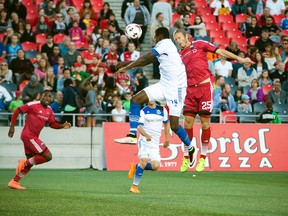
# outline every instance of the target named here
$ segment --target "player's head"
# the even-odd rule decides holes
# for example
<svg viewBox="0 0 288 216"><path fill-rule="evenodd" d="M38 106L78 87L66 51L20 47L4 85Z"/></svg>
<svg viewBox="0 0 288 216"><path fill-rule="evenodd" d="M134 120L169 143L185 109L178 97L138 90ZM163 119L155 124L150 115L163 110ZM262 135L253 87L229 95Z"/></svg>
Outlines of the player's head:
<svg viewBox="0 0 288 216"><path fill-rule="evenodd" d="M45 107L49 106L50 104L53 100L53 96L51 91L49 90L44 90L41 95L41 104Z"/></svg>
<svg viewBox="0 0 288 216"><path fill-rule="evenodd" d="M148 106L153 108L157 106L156 105L155 101L149 101L148 104Z"/></svg>
<svg viewBox="0 0 288 216"><path fill-rule="evenodd" d="M174 31L173 35L174 39L178 45L179 45L181 49L183 49L190 45L191 44L189 40L189 36L184 29L178 29Z"/></svg>
<svg viewBox="0 0 288 216"><path fill-rule="evenodd" d="M162 40L165 39L166 39L170 38L169 34L169 30L165 27L161 27L155 30L155 39L156 43L157 43Z"/></svg>

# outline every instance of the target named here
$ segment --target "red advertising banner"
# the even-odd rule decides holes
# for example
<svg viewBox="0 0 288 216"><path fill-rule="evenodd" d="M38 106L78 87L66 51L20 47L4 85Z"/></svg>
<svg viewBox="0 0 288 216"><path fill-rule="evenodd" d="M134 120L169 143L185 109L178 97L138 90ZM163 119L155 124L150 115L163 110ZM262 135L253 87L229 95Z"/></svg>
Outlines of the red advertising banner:
<svg viewBox="0 0 288 216"><path fill-rule="evenodd" d="M288 171L288 138L287 140L288 125L256 124L211 124L212 136L210 140L209 149L206 160L206 171ZM129 162L139 162L137 145L133 145L119 144L114 142L114 138L120 138L126 135L129 131L129 123L104 123L104 141L106 153L107 170L129 170ZM164 132L161 138L160 148L161 160L161 165L160 170L165 171L179 171L182 163L182 145L180 140L174 133L170 138L170 144L169 148L164 149L162 145L164 138ZM199 149L201 145L201 128L199 124L194 125L194 138L192 142ZM194 166L191 170L195 170ZM201 155L198 152L198 157Z"/></svg>

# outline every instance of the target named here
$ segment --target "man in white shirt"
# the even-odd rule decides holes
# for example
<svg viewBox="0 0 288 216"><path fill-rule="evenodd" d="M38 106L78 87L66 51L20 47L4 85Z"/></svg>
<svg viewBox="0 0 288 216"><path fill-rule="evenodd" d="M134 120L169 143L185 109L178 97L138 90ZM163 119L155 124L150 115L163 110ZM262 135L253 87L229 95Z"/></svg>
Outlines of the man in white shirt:
<svg viewBox="0 0 288 216"><path fill-rule="evenodd" d="M159 1L153 4L151 19L152 24L155 21L156 17L157 14L161 12L164 16L164 20L163 23L164 25L169 27L171 26L172 18L172 9L170 4L165 0L159 0Z"/></svg>
<svg viewBox="0 0 288 216"><path fill-rule="evenodd" d="M266 7L270 8L270 13L271 15L280 14L284 15L285 7L284 1L282 0L268 0L266 3Z"/></svg>
<svg viewBox="0 0 288 216"><path fill-rule="evenodd" d="M215 63L215 65L216 75L220 75L227 78L227 77L231 77L233 68L231 62L230 62L226 60L227 58L223 56L220 56L220 60Z"/></svg>

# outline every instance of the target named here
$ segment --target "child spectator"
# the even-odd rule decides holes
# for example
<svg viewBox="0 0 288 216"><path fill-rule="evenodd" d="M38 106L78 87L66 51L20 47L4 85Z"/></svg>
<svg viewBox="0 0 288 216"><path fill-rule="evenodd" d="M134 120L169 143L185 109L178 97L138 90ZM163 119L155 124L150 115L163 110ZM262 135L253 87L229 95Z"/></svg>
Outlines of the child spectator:
<svg viewBox="0 0 288 216"><path fill-rule="evenodd" d="M242 93L241 89L237 89L235 92L234 96L234 100L237 105L241 103L242 99Z"/></svg>
<svg viewBox="0 0 288 216"><path fill-rule="evenodd" d="M270 79L268 70L266 69L264 69L258 80L259 82L259 86L262 87L265 85L271 85L273 84L271 79Z"/></svg>
<svg viewBox="0 0 288 216"><path fill-rule="evenodd" d="M42 14L40 17L39 15L39 21L36 27L36 33L38 34L42 34L40 33L46 34L50 32L50 30L45 20L45 18Z"/></svg>
<svg viewBox="0 0 288 216"><path fill-rule="evenodd" d="M75 63L73 67L74 71L72 73L72 77L75 79L73 80L77 80L81 82L90 76L90 74L84 71L81 71L81 65L78 61L77 63Z"/></svg>
<svg viewBox="0 0 288 216"><path fill-rule="evenodd" d="M264 94L262 89L259 85L259 83L257 79L253 79L251 83L250 89L248 90L247 94L249 97L250 98L249 101L252 105L255 103L260 102L264 102Z"/></svg>
<svg viewBox="0 0 288 216"><path fill-rule="evenodd" d="M79 26L78 22L75 19L72 23L72 27L69 31L69 35L72 42L79 43L81 43L83 39L83 35L82 30Z"/></svg>
<svg viewBox="0 0 288 216"><path fill-rule="evenodd" d="M22 96L20 91L16 91L15 94L15 99L12 100L9 105L8 112L14 112L15 109L23 105L24 104L22 100Z"/></svg>
<svg viewBox="0 0 288 216"><path fill-rule="evenodd" d="M34 32L32 31L32 27L30 23L28 21L25 25L25 30L21 37L20 41L22 42L20 43L27 42L31 42L35 43L36 41Z"/></svg>
<svg viewBox="0 0 288 216"><path fill-rule="evenodd" d="M252 112L252 107L250 103L249 104L249 99L250 99L248 95L244 94L241 97L242 100L240 104L238 104L237 109L238 113L243 113Z"/></svg>
<svg viewBox="0 0 288 216"><path fill-rule="evenodd" d="M126 110L123 109L122 106L123 105L121 100L119 98L116 103L116 107L111 111L112 117L112 122L125 122L126 116L125 118L125 114L127 114Z"/></svg>
<svg viewBox="0 0 288 216"><path fill-rule="evenodd" d="M286 10L285 13L285 18L282 19L280 24L280 28L283 30L288 30L288 10Z"/></svg>
<svg viewBox="0 0 288 216"><path fill-rule="evenodd" d="M45 58L42 58L39 63L38 67L36 69L35 67L34 74L37 75L38 79L38 81L39 81L44 78L47 70L50 66L48 62Z"/></svg>
<svg viewBox="0 0 288 216"><path fill-rule="evenodd" d="M129 84L129 76L123 76L122 78L122 75L120 75L121 77L119 79L119 83L117 82L116 84L118 88L118 92L119 92L121 97L125 95L125 94L129 92L131 93L132 91L132 89L130 85Z"/></svg>
<svg viewBox="0 0 288 216"><path fill-rule="evenodd" d="M54 72L52 67L48 67L44 78L41 81L41 82L43 85L45 90L49 90L55 93L56 93L57 85L57 79L54 75Z"/></svg>

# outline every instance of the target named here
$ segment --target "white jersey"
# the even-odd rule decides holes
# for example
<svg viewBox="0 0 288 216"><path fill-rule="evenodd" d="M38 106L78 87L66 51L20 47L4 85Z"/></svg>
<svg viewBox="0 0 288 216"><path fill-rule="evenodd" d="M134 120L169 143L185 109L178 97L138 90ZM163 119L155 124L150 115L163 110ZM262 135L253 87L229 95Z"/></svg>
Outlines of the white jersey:
<svg viewBox="0 0 288 216"><path fill-rule="evenodd" d="M151 142L147 142L148 143L154 145L159 146L162 129L162 123L166 124L169 120L168 118L168 114L167 109L161 106L156 106L156 108L150 108L149 106L145 106L140 112L139 126L140 125L142 125L145 132L151 136L152 138ZM140 134L140 136L139 141L143 140L145 143L146 141L145 137Z"/></svg>
<svg viewBox="0 0 288 216"><path fill-rule="evenodd" d="M173 87L187 87L187 78L186 74L185 67L181 59L176 47L172 41L171 39L164 39L160 41L159 41L156 45L152 50L152 52L156 54L157 57L160 64L159 68L160 74L160 83L161 83L166 86Z"/></svg>

